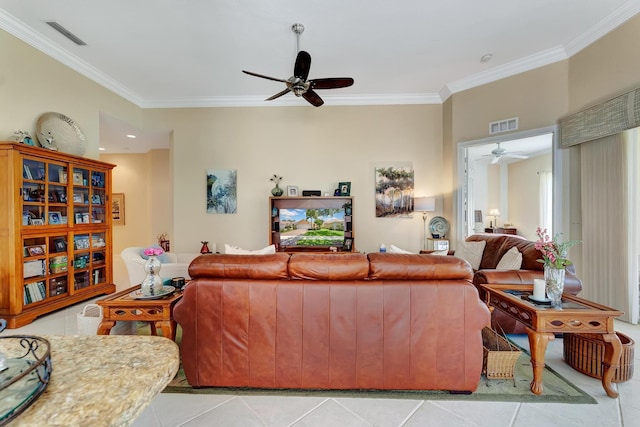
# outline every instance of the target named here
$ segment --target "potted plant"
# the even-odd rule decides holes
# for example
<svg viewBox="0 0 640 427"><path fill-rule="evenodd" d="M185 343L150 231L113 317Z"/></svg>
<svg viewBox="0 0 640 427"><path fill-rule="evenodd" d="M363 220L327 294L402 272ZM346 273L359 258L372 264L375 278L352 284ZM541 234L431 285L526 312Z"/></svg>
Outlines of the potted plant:
<svg viewBox="0 0 640 427"><path fill-rule="evenodd" d="M352 206L351 202L346 202L348 203L343 204L343 206L342 206L345 212L345 215L351 215L352 213Z"/></svg>

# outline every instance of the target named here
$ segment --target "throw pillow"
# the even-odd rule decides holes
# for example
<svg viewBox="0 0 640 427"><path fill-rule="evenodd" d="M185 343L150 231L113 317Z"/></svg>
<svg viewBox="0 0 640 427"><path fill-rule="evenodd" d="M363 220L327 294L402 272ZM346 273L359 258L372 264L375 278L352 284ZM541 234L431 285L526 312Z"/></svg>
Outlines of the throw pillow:
<svg viewBox="0 0 640 427"><path fill-rule="evenodd" d="M511 247L502 257L496 267L496 270L518 270L521 268L523 256L516 247Z"/></svg>
<svg viewBox="0 0 640 427"><path fill-rule="evenodd" d="M390 245L388 252L390 253L403 254L413 254L413 253L402 249L394 245Z"/></svg>
<svg viewBox="0 0 640 427"><path fill-rule="evenodd" d="M158 260L162 263L169 263L172 261L171 260L167 254L163 252L161 255L157 256ZM158 248L162 248L158 245L151 245L140 250L140 256L145 260L146 260L150 257L148 255L144 254L144 250L149 247Z"/></svg>
<svg viewBox="0 0 640 427"><path fill-rule="evenodd" d="M458 243L455 253L455 257L461 258L465 260L471 264L473 270L478 270L479 268L485 246L486 246L486 241L471 242L463 241Z"/></svg>
<svg viewBox="0 0 640 427"><path fill-rule="evenodd" d="M229 245L225 243L225 254L238 254L253 255L274 254L276 253L275 246L273 244L264 248L256 250L248 250L244 249L234 246Z"/></svg>
<svg viewBox="0 0 640 427"><path fill-rule="evenodd" d="M447 256L448 254L448 250L436 250L438 251L433 251L428 254L432 255L443 256Z"/></svg>

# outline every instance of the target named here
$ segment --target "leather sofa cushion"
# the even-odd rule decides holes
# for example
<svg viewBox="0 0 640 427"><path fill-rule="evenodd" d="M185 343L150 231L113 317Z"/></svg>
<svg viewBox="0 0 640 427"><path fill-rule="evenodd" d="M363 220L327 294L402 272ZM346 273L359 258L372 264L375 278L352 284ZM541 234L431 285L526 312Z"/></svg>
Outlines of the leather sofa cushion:
<svg viewBox="0 0 640 427"><path fill-rule="evenodd" d="M289 274L291 279L320 280L331 280L335 281L352 280L363 280L367 278L369 271L368 261L366 255L357 253L351 254L323 254L301 253L293 253L289 261Z"/></svg>
<svg viewBox="0 0 640 427"><path fill-rule="evenodd" d="M473 276L473 272L468 263L459 258L424 254L402 254L380 253L368 253L369 263L369 278L377 280L440 280L465 279L471 281Z"/></svg>
<svg viewBox="0 0 640 427"><path fill-rule="evenodd" d="M202 255L193 260L189 268L189 274L192 279L205 278L256 279L269 280L288 279L288 271L287 266L289 259L289 254L283 253L275 253L277 254L257 255L246 255L212 254Z"/></svg>
<svg viewBox="0 0 640 427"><path fill-rule="evenodd" d="M535 247L535 242L529 241L519 236L511 235L507 236L503 235L478 234L467 237L466 241L486 241L486 245L483 254L479 269L495 269L499 262L507 251L513 247L517 247L518 251L522 254L522 264L521 269L526 270L543 270L543 265L537 261L542 255Z"/></svg>

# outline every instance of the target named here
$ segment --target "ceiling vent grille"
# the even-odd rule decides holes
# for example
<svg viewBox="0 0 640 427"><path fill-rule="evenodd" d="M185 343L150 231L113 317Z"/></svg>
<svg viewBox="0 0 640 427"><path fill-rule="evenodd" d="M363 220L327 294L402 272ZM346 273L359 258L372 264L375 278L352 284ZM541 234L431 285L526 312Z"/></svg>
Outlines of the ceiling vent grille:
<svg viewBox="0 0 640 427"><path fill-rule="evenodd" d="M86 43L57 22L53 21L47 21L46 23L49 25L61 34L70 40L77 45L82 46L86 45Z"/></svg>
<svg viewBox="0 0 640 427"><path fill-rule="evenodd" d="M612 135L637 126L640 121L640 88L639 88L569 116L560 120L560 135L561 147L568 147L596 139Z"/></svg>
<svg viewBox="0 0 640 427"><path fill-rule="evenodd" d="M489 134L493 134L511 131L517 130L519 126L519 119L517 118L513 118L492 122L489 125Z"/></svg>

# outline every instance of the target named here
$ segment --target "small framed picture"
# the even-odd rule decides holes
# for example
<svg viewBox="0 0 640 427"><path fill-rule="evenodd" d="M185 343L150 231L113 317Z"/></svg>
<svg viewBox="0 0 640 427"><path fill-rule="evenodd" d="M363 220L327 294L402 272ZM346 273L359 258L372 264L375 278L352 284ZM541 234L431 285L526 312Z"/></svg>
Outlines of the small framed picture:
<svg viewBox="0 0 640 427"><path fill-rule="evenodd" d="M84 197L82 193L74 193L73 198L73 202L76 203L84 203Z"/></svg>
<svg viewBox="0 0 640 427"><path fill-rule="evenodd" d="M57 225L62 223L61 221L61 217L60 212L49 212L49 224L52 225Z"/></svg>
<svg viewBox="0 0 640 427"><path fill-rule="evenodd" d="M31 225L44 225L44 219L40 218L32 218L31 221Z"/></svg>
<svg viewBox="0 0 640 427"><path fill-rule="evenodd" d="M57 201L60 203L67 203L67 197L66 192L61 190L56 190L58 191L55 191L57 197Z"/></svg>
<svg viewBox="0 0 640 427"><path fill-rule="evenodd" d="M73 172L73 184L76 185L83 185L84 180L83 177L83 173L81 172Z"/></svg>
<svg viewBox="0 0 640 427"><path fill-rule="evenodd" d="M30 256L39 256L44 255L44 250L42 246L38 245L33 245L35 246L29 246L26 248L29 255Z"/></svg>
<svg viewBox="0 0 640 427"><path fill-rule="evenodd" d="M60 169L58 170L59 178L59 182L65 184L67 183L67 174L66 170Z"/></svg>
<svg viewBox="0 0 640 427"><path fill-rule="evenodd" d="M350 194L351 182L340 182L339 185L340 196L350 196Z"/></svg>
<svg viewBox="0 0 640 427"><path fill-rule="evenodd" d="M290 197L297 197L298 195L298 187L296 186L287 186L287 195Z"/></svg>
<svg viewBox="0 0 640 427"><path fill-rule="evenodd" d="M345 237L347 238L344 238L343 246L343 250L349 252L351 252L353 249L353 238L349 237Z"/></svg>
<svg viewBox="0 0 640 427"><path fill-rule="evenodd" d="M100 195L96 194L93 194L91 200L93 205L94 204L99 205L101 204L101 200Z"/></svg>
<svg viewBox="0 0 640 427"><path fill-rule="evenodd" d="M67 244L65 238L60 237L58 238L54 238L53 241L53 249L55 253L64 252L66 252L67 248Z"/></svg>
<svg viewBox="0 0 640 427"><path fill-rule="evenodd" d="M78 224L82 224L83 222L83 214L81 213L76 213L75 216L75 223Z"/></svg>

